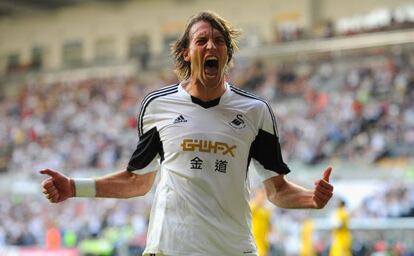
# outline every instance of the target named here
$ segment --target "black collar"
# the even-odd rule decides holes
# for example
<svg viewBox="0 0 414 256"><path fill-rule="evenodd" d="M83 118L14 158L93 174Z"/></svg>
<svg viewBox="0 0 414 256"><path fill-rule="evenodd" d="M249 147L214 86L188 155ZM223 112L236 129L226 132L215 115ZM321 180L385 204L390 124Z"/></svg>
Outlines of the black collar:
<svg viewBox="0 0 414 256"><path fill-rule="evenodd" d="M201 106L202 107L207 109L208 108L213 107L219 104L221 96L215 99L208 101L203 101L200 99L193 96L191 96L191 98L192 102L196 104Z"/></svg>

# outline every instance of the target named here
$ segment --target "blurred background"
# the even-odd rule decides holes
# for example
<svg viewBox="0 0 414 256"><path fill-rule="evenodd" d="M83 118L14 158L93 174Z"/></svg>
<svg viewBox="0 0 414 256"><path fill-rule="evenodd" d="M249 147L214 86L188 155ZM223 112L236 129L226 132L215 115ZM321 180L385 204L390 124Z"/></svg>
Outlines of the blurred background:
<svg viewBox="0 0 414 256"><path fill-rule="evenodd" d="M327 255L334 244L338 201L344 200L348 223L342 227L352 233L352 255L414 255L414 2L401 0L283 0L229 1L209 0L0 0L0 255L140 255L144 247L148 219L153 193L144 197L125 200L99 199L73 199L55 206L42 197L40 183L43 178L37 171L43 168L57 169L72 177L99 176L125 167L137 143L136 118L139 104L145 94L154 89L177 82L169 52L170 45L182 31L189 17L200 10L214 10L243 31L233 66L227 81L270 101L276 115L284 159L292 169L289 179L311 188L327 166L334 166L331 180L335 187L335 196L324 210L283 210L264 203L269 213L269 255ZM261 185L251 171L252 199Z"/></svg>

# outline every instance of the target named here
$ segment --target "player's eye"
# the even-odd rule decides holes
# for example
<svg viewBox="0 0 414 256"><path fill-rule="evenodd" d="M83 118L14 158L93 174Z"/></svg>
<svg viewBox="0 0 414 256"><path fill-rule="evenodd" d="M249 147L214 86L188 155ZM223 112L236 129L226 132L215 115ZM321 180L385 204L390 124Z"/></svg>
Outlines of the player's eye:
<svg viewBox="0 0 414 256"><path fill-rule="evenodd" d="M224 38L223 37L219 37L215 39L215 42L219 44L224 44L225 42Z"/></svg>
<svg viewBox="0 0 414 256"><path fill-rule="evenodd" d="M202 45L200 44L205 44L207 40L205 38L201 38L196 40L196 44Z"/></svg>

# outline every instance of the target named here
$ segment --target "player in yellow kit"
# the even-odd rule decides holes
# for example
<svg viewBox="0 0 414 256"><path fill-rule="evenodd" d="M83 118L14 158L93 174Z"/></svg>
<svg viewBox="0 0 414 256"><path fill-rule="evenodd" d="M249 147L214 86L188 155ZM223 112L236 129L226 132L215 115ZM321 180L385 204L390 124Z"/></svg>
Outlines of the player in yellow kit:
<svg viewBox="0 0 414 256"><path fill-rule="evenodd" d="M307 218L308 219L305 219L302 225L301 236L301 243L300 256L314 256L316 255L313 243L313 236L314 224L312 220Z"/></svg>
<svg viewBox="0 0 414 256"><path fill-rule="evenodd" d="M256 243L258 255L261 256L267 256L269 251L269 245L268 236L271 230L271 211L267 208L264 205L266 198L265 190L261 188L256 190L255 196L253 202L251 203L252 217L252 232Z"/></svg>
<svg viewBox="0 0 414 256"><path fill-rule="evenodd" d="M349 229L349 215L346 206L345 201L340 200L338 207L334 212L333 221L332 240L332 244L330 250L329 256L352 256L351 246L352 242L352 238L351 233Z"/></svg>

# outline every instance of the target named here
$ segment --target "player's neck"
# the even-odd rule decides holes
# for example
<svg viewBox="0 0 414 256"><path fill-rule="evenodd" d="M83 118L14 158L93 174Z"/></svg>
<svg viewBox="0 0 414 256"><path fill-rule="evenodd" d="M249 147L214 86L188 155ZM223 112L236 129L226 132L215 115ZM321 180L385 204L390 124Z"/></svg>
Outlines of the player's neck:
<svg viewBox="0 0 414 256"><path fill-rule="evenodd" d="M189 83L188 83L184 86L183 87L190 95L199 99L203 101L210 101L216 99L220 97L225 93L226 89L224 79L221 80L217 86L211 87L206 86L196 80L190 79Z"/></svg>

